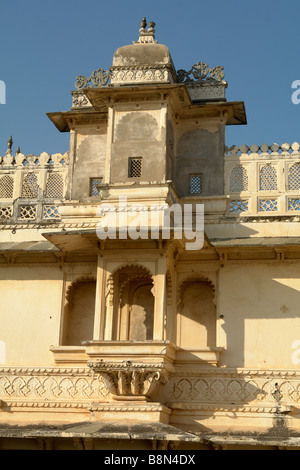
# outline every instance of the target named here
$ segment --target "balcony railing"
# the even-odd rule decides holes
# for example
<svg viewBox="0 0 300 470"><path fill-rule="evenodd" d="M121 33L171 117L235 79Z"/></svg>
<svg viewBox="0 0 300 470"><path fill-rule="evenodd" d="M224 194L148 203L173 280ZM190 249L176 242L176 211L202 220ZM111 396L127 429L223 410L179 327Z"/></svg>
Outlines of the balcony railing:
<svg viewBox="0 0 300 470"><path fill-rule="evenodd" d="M225 159L225 194L230 196L227 209L227 214L233 216L237 215L242 216L259 216L300 215L300 144L294 142L292 145L286 144L269 146L265 144L260 147L256 145L249 147L245 145L238 147L226 148Z"/></svg>
<svg viewBox="0 0 300 470"><path fill-rule="evenodd" d="M68 154L57 154L51 155L44 153L38 156L34 155L26 156L18 152L14 157L8 150L4 157L0 157L0 222L4 223L45 222L60 219L59 206L65 198L67 184L68 166Z"/></svg>

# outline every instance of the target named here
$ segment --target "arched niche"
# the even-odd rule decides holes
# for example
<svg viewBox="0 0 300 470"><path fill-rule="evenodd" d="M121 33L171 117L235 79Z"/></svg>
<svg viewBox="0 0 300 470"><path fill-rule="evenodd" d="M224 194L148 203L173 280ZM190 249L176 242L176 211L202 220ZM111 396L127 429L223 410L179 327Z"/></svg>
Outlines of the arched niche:
<svg viewBox="0 0 300 470"><path fill-rule="evenodd" d="M198 278L194 278L183 281L180 287L178 295L178 309L179 315L178 342L179 346L185 349L191 349L216 348L216 311L214 287L208 279Z"/></svg>
<svg viewBox="0 0 300 470"><path fill-rule="evenodd" d="M95 305L96 287L96 282L95 278L89 277L81 277L73 282L67 290L65 307L64 308L64 317L62 337L62 346L76 346L81 345L82 341L91 340L93 337Z"/></svg>
<svg viewBox="0 0 300 470"><path fill-rule="evenodd" d="M113 314L114 319L113 324L113 339L121 340L142 341L153 340L154 310L153 279L150 272L144 267L140 265L127 265L121 267L112 275L108 281L110 288L110 298L109 302L113 304L114 313Z"/></svg>
<svg viewBox="0 0 300 470"><path fill-rule="evenodd" d="M149 113L135 111L127 114L123 116L117 124L114 137L116 142L119 141L153 141L158 140L159 129L157 120Z"/></svg>
<svg viewBox="0 0 300 470"><path fill-rule="evenodd" d="M153 340L154 312L154 297L152 291L152 283L148 281L140 282L136 282L133 280L128 287L131 289L130 295L129 318L129 340L139 341Z"/></svg>

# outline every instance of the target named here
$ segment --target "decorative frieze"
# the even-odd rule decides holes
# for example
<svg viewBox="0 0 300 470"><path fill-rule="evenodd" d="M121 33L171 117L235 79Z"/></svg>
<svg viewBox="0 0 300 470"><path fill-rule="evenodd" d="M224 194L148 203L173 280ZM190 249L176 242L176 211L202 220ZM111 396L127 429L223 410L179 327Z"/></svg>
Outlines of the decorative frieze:
<svg viewBox="0 0 300 470"><path fill-rule="evenodd" d="M108 391L102 378L97 375L92 375L88 369L78 369L28 368L4 368L0 370L0 398L8 406L38 406L65 407L70 401L73 407L81 406L88 402L95 400L104 400L108 395Z"/></svg>
<svg viewBox="0 0 300 470"><path fill-rule="evenodd" d="M73 91L71 92L72 96L72 109L81 108L93 108L93 107L89 100L83 91L79 90L81 91Z"/></svg>
<svg viewBox="0 0 300 470"><path fill-rule="evenodd" d="M160 65L130 66L114 66L110 68L111 72L111 83L115 86L125 84L158 83L172 83L174 80L173 68L169 65Z"/></svg>
<svg viewBox="0 0 300 470"><path fill-rule="evenodd" d="M27 408L57 408L100 409L106 406L108 411L112 406L118 406L122 412L124 402L131 406L128 402L144 400L151 396L174 409L197 409L207 413L210 409L219 410L231 409L252 413L271 413L286 410L296 413L299 408L300 398L300 372L293 370L259 370L208 368L197 370L186 370L165 375L162 367L142 364L129 365L125 363L121 366L112 362L104 365L98 363L89 368L0 368L0 401L2 405L0 411L5 412L9 406ZM165 387L158 387L160 381ZM116 398L120 401L120 405L116 404Z"/></svg>
<svg viewBox="0 0 300 470"><path fill-rule="evenodd" d="M224 407L233 405L242 408L248 406L259 409L267 407L297 407L300 402L300 375L298 371L292 371L234 370L225 370L219 369L215 371L202 370L201 374L195 373L190 375L188 371L180 377L176 376L171 376L168 386L169 396L171 402L188 402L192 405L201 403L202 409L204 404Z"/></svg>

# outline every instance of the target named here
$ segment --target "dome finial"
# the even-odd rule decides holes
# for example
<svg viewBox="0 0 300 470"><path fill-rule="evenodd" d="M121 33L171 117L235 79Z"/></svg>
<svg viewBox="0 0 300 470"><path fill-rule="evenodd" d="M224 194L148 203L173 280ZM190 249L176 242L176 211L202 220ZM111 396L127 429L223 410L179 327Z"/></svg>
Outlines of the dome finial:
<svg viewBox="0 0 300 470"><path fill-rule="evenodd" d="M151 21L149 22L149 26L148 30L146 30L147 26L147 21L145 17L144 17L141 23L139 31L139 39L136 43L144 43L142 44L149 43L156 43L155 38L155 23Z"/></svg>
<svg viewBox="0 0 300 470"><path fill-rule="evenodd" d="M142 21L140 27L141 25L140 33L141 31L142 30L146 30L147 24L146 18L144 17Z"/></svg>

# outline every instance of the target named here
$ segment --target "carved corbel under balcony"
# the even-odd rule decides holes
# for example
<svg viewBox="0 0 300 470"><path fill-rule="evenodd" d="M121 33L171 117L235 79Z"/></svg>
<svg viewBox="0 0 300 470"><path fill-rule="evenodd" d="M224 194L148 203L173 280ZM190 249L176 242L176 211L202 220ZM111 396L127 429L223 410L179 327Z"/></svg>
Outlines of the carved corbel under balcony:
<svg viewBox="0 0 300 470"><path fill-rule="evenodd" d="M107 388L115 400L149 400L160 384L166 384L168 381L168 373L165 369L165 364L163 363L153 365L128 361L120 362L105 362L100 360L89 362L88 365L94 373L100 374L105 383Z"/></svg>
<svg viewBox="0 0 300 470"><path fill-rule="evenodd" d="M174 372L173 366L176 356L177 347L167 341L96 341L85 342L86 352L88 359L87 364L92 372L99 375L105 383L114 400L150 401L157 390L160 386L168 382L170 373Z"/></svg>

